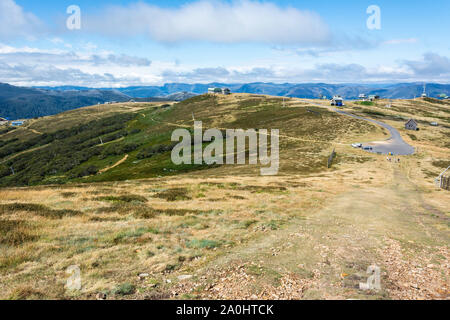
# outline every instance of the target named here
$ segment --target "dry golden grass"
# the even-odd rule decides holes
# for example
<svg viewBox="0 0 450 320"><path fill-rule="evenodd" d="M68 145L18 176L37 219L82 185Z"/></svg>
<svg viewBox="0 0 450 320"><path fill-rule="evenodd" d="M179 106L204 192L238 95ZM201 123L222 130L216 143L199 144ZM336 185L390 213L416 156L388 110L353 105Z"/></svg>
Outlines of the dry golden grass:
<svg viewBox="0 0 450 320"><path fill-rule="evenodd" d="M25 126L30 130L34 130L40 132L53 132L67 127L68 126L74 126L80 124L85 123L87 118L90 121L103 118L109 116L119 113L130 112L138 112L141 110L151 107L157 107L166 103L164 102L144 102L142 103L122 103L103 105L105 104L71 110L57 115L43 117L36 120L32 120ZM169 102L171 105L173 102Z"/></svg>
<svg viewBox="0 0 450 320"><path fill-rule="evenodd" d="M0 272L0 299L94 299L99 292L106 293L108 299L137 298L161 299L196 298L328 299L332 298L385 299L390 298L413 299L448 299L449 281L449 192L438 190L427 172L435 173L440 170L432 161L448 158L449 151L441 137L449 134L448 127L429 128L413 133L417 139L413 141L402 131L404 139L420 149L416 155L401 158L400 164L387 162L384 156L373 155L350 147L349 143L383 139L386 135L382 129L360 131L360 126L351 124L338 135L335 145L338 156L332 169L323 168L310 173L302 169L302 163L308 161L307 154L300 153L302 145L289 145L288 139L279 139L287 153L282 154L280 176L260 177L256 168L245 166L228 166L172 177L131 181L90 184L0 189L0 203L4 209L0 214L0 221L22 221L13 229L10 222L4 224L19 242L1 243ZM382 268L382 292L363 292L354 287L367 278L365 271L373 262ZM81 268L82 291L65 290L67 267L77 265ZM62 215L59 219L40 213L38 208L26 210L16 204L39 204L56 211L72 210L76 215ZM292 108L305 106L293 98L285 103ZM247 95L233 95L230 99L240 100L248 99ZM385 120L401 130L401 122ZM316 158L326 160L325 152ZM285 136L291 135L288 124Z"/></svg>

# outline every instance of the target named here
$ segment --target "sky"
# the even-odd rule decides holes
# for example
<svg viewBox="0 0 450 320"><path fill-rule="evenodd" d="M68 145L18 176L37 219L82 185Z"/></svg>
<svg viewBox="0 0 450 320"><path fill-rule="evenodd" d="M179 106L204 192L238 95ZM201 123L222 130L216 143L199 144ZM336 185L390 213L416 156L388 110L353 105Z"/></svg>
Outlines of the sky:
<svg viewBox="0 0 450 320"><path fill-rule="evenodd" d="M203 0L187 1L165 0L146 1L124 0L69 0L39 0L0 0L0 82L23 86L56 86L67 85L93 87L116 87L154 85L177 82L188 83L208 83L212 82L233 83L265 82L282 83L373 83L428 82L450 83L450 18L450 1L358 0L274 0L270 1L248 0Z"/></svg>

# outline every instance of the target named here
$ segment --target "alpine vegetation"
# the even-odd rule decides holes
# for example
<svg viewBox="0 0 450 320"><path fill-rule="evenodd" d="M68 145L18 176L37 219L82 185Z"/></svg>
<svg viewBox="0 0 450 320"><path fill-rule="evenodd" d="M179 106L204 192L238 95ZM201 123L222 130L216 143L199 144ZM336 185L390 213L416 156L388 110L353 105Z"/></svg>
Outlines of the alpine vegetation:
<svg viewBox="0 0 450 320"><path fill-rule="evenodd" d="M203 134L203 128L202 121L194 121L194 136L192 141L191 131L184 129L177 129L173 131L171 139L174 142L179 142L172 150L171 158L173 163L177 165L186 164L204 164L211 165L216 164L221 165L225 164L230 165L236 164L243 165L247 164L246 156L248 151L248 164L252 165L256 165L260 164L269 167L262 167L260 170L261 175L266 176L277 175L279 168L279 129L271 129L270 136L267 129L261 129L257 130L253 129L226 129L224 132L218 129L208 129ZM271 152L268 155L268 139L269 135ZM207 146L203 147L205 142L210 142ZM226 149L224 154L224 143Z"/></svg>

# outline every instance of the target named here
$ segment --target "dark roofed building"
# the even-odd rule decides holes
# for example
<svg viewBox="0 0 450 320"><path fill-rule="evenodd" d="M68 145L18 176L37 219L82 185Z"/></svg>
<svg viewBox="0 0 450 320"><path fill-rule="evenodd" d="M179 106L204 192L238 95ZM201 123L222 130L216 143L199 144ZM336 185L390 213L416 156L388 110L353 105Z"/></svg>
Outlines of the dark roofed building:
<svg viewBox="0 0 450 320"><path fill-rule="evenodd" d="M410 119L405 125L405 129L410 130L417 131L419 130L418 125L418 124L414 119Z"/></svg>

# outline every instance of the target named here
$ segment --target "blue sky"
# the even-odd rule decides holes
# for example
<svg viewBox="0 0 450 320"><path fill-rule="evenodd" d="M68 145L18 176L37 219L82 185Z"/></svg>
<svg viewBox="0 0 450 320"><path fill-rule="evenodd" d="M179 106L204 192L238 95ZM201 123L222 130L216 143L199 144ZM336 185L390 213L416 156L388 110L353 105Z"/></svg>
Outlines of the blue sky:
<svg viewBox="0 0 450 320"><path fill-rule="evenodd" d="M216 81L237 83L252 82L326 82L330 83L411 82L420 81L450 83L450 18L450 0L426 1L358 0L292 1L287 0L269 1L246 0L186 1L167 0L163 1L102 0L92 1L78 0L62 1L0 0L0 81L18 85L76 85L96 87L115 87L135 85L159 85L170 82L203 83ZM70 15L65 12L69 5L77 5L81 11L81 30L67 30L66 21ZM380 7L381 29L368 29L366 22L370 16L366 11L371 4Z"/></svg>

